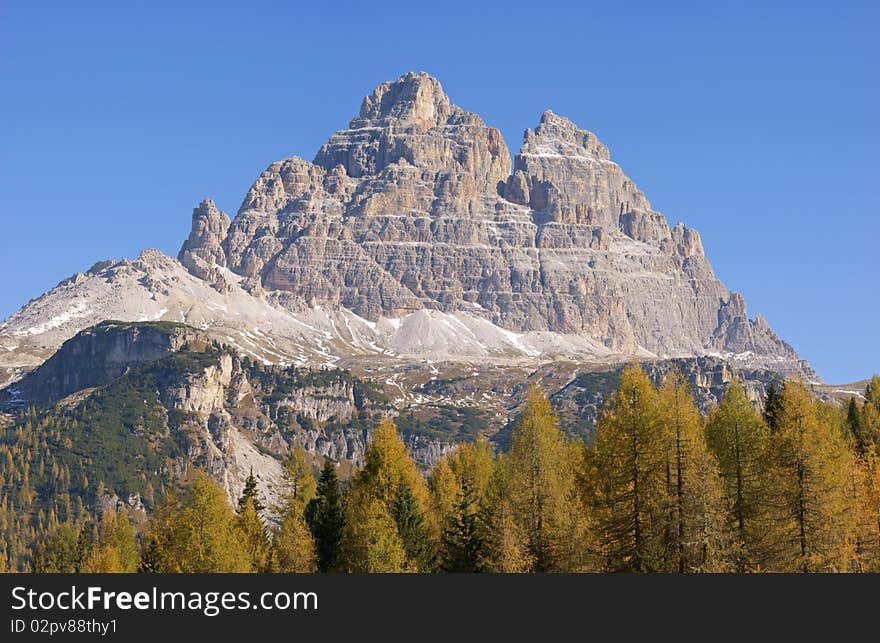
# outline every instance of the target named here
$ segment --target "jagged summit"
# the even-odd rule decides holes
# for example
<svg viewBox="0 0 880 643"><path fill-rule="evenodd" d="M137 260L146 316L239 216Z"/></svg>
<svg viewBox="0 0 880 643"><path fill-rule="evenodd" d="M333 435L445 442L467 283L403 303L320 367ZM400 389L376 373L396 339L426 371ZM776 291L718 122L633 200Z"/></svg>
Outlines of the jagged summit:
<svg viewBox="0 0 880 643"><path fill-rule="evenodd" d="M461 109L452 106L439 81L424 72L410 72L403 75L399 79L381 84L369 95L364 98L360 110L359 117L352 120L350 125L352 129L390 122L402 125L415 125L427 128L438 126L446 122L451 112L458 113Z"/></svg>
<svg viewBox="0 0 880 643"><path fill-rule="evenodd" d="M572 121L564 117L557 115L550 110L545 110L542 115L539 124L534 131L528 128L525 132L523 144L518 155L551 156L562 156L578 158L585 158L610 161L610 153L607 147L591 132L579 129Z"/></svg>
<svg viewBox="0 0 880 643"><path fill-rule="evenodd" d="M195 275L211 280L211 265L226 268L268 290L289 292L313 304L342 307L372 321L425 308L471 315L516 332L544 331L581 335L622 353L645 352L662 356L714 353L748 353L797 362L797 356L764 322L745 318L745 307L715 278L698 233L682 224L671 227L611 157L609 150L595 135L547 109L534 130L527 130L510 172L506 147L499 131L449 101L438 80L424 73L410 73L380 85L364 99L359 115L321 147L312 163L295 157L274 163L255 181L225 236L217 233L227 225L224 215L205 202L194 211L194 230L181 252L181 260Z"/></svg>
<svg viewBox="0 0 880 643"><path fill-rule="evenodd" d="M192 231L178 253L180 264L163 256L143 256L134 262L105 263L40 298L0 325L0 366L9 372L36 364L76 331L104 319L169 319L207 328L269 361L333 363L359 355L539 361L564 357L577 360L716 355L748 365L815 376L760 315L749 320L745 300L716 279L697 232L681 223L672 228L616 162L597 136L547 109L534 130L527 130L512 166L501 132L451 102L438 81L425 73L408 73L369 92L348 128L335 132L310 162L295 156L272 163L255 179L232 220L208 198L192 210Z"/></svg>

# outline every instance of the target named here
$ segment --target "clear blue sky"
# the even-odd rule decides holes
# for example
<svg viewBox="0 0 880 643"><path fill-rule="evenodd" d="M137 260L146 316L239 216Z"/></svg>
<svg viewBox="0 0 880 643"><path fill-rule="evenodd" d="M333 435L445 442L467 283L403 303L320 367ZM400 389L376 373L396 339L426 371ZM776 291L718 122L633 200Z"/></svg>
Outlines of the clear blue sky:
<svg viewBox="0 0 880 643"><path fill-rule="evenodd" d="M880 241L879 10L876 2L570 2L299 3L191 2L8 2L0 3L0 318L67 276L107 257L132 257L148 246L175 255L188 230L192 206L208 196L233 215L252 180L273 160L296 154L310 160L321 143L356 114L362 97L377 84L411 69L437 75L454 101L501 129L513 153L546 107L597 133L658 210L699 230L717 275L758 311L830 382L852 381L880 370L878 247Z"/></svg>

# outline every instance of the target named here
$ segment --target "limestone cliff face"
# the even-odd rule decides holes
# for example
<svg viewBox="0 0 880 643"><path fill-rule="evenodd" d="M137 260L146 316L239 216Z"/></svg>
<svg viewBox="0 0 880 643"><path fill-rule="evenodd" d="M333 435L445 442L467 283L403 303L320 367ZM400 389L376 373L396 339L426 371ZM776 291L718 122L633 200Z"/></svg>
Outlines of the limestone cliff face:
<svg viewBox="0 0 880 643"><path fill-rule="evenodd" d="M194 329L182 325L164 322L151 324L133 324L109 321L82 332L62 345L56 353L23 380L15 394L30 403L40 404L61 399L80 390L104 385L124 374L132 366L157 360L178 350L190 341L195 340L198 336ZM9 390L2 390L0 394L0 404L12 398Z"/></svg>
<svg viewBox="0 0 880 643"><path fill-rule="evenodd" d="M196 208L193 232L181 252L181 261L203 279L212 266L227 267L262 289L288 292L303 305L343 306L368 320L399 316L422 307L470 314L512 331L547 331L583 335L621 353L665 356L744 353L796 363L798 355L759 317L748 319L744 301L715 278L697 232L681 224L671 227L622 170L596 136L547 110L534 130L527 130L511 174L509 155L499 131L449 101L438 81L423 73L411 73L378 87L364 99L359 115L321 147L312 163L295 157L271 164L252 186L231 225L208 201Z"/></svg>

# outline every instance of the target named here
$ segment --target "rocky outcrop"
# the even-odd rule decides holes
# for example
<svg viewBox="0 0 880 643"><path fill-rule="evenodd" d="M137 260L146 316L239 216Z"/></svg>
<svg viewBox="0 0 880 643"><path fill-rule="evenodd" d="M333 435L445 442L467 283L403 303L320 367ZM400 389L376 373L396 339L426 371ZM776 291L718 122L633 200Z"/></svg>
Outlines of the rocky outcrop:
<svg viewBox="0 0 880 643"><path fill-rule="evenodd" d="M126 373L132 366L157 360L178 350L200 336L194 329L183 325L164 322L142 324L108 321L80 333L64 343L56 353L16 385L15 390L5 389L0 392L0 403L14 407L16 402L41 404L61 399L80 390L104 385Z"/></svg>
<svg viewBox="0 0 880 643"><path fill-rule="evenodd" d="M527 130L511 171L508 151L499 132L450 102L438 81L424 73L410 73L376 88L362 103L359 115L321 147L312 163L295 157L274 163L254 182L224 237L225 217L208 201L195 210L193 232L181 251L181 260L198 276L217 282L210 266L226 267L267 291L289 292L306 305L341 307L373 322L382 317L398 317L423 308L471 315L516 332L543 331L579 335L624 355L676 356L715 353L746 354L799 368L797 354L759 317L748 319L740 297L715 278L697 232L681 224L672 227L611 158L608 148L592 133L547 110L534 130Z"/></svg>

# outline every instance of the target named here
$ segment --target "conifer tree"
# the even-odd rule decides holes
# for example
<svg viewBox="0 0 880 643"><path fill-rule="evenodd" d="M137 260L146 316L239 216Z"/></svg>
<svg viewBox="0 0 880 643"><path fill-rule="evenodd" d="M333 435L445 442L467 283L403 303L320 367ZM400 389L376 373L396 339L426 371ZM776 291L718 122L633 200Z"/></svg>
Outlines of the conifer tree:
<svg viewBox="0 0 880 643"><path fill-rule="evenodd" d="M330 458L326 458L318 483L316 496L307 504L305 518L315 542L318 570L324 572L337 570L339 555L339 547L345 520L341 494L335 464Z"/></svg>
<svg viewBox="0 0 880 643"><path fill-rule="evenodd" d="M148 563L157 571L163 573L190 573L247 572L252 570L250 555L243 544L236 526L236 515L229 503L224 490L214 481L197 471L181 499L169 495L154 517L148 537L156 543L150 550L156 557Z"/></svg>
<svg viewBox="0 0 880 643"><path fill-rule="evenodd" d="M297 502L303 510L315 496L316 492L316 482L311 467L308 462L308 457L305 451L300 445L296 445L291 451L285 465L285 471L291 485L290 500Z"/></svg>
<svg viewBox="0 0 880 643"><path fill-rule="evenodd" d="M575 452L559 428L559 420L548 399L538 387L532 387L528 392L526 402L515 426L510 454L506 461L507 473L501 493L502 501L498 509L504 514L495 522L498 528L508 529L505 521L512 519L525 539L524 544L534 571L581 571L590 567L589 515L584 505L577 483Z"/></svg>
<svg viewBox="0 0 880 643"><path fill-rule="evenodd" d="M397 526L398 532L409 562L419 572L431 572L436 570L437 562L437 549L428 532L423 520L423 516L411 491L408 486L403 486L396 495L394 503L391 507L391 514Z"/></svg>
<svg viewBox="0 0 880 643"><path fill-rule="evenodd" d="M490 525L486 547L486 556L481 566L490 572L501 573L525 573L535 570L535 559L529 548L528 536L523 526L516 518L516 511L510 498L501 496L495 503L490 518Z"/></svg>
<svg viewBox="0 0 880 643"><path fill-rule="evenodd" d="M873 450L860 455L854 455L851 470L852 485L851 489L855 527L855 546L856 550L855 571L880 573L880 456Z"/></svg>
<svg viewBox="0 0 880 643"><path fill-rule="evenodd" d="M267 531L254 505L256 496L243 496L244 504L240 509L235 519L235 528L238 540L245 552L250 562L250 566L253 572L262 573L273 571L274 563Z"/></svg>
<svg viewBox="0 0 880 643"><path fill-rule="evenodd" d="M664 532L666 545L665 564L666 570L680 573L699 571L717 571L722 569L722 555L727 550L722 521L721 490L715 461L709 452L700 414L694 403L692 393L680 373L672 373L665 377L657 399L660 421L666 448L666 475L668 500L667 521Z"/></svg>
<svg viewBox="0 0 880 643"><path fill-rule="evenodd" d="M865 402L873 406L876 411L880 412L880 376L874 375L866 386L865 395Z"/></svg>
<svg viewBox="0 0 880 643"><path fill-rule="evenodd" d="M139 554L135 538L134 531L127 514L108 511L103 514L99 530L99 534L93 547L84 562L82 571L88 573L132 573L137 570L139 561Z"/></svg>
<svg viewBox="0 0 880 643"><path fill-rule="evenodd" d="M354 488L349 504L349 511L341 544L341 565L344 570L353 573L397 573L409 571L418 571L407 561L407 554L396 523L383 500L372 495L366 488Z"/></svg>
<svg viewBox="0 0 880 643"><path fill-rule="evenodd" d="M772 381L767 391L763 412L763 418L771 433L776 431L778 427L779 416L781 409L781 396L776 381Z"/></svg>
<svg viewBox="0 0 880 643"><path fill-rule="evenodd" d="M400 543L405 553L405 568L414 571L431 571L420 568L420 564L435 560L439 537L439 526L433 513L427 485L397 434L394 424L386 417L372 433L371 441L365 455L365 464L353 481L346 524L347 564L349 568L362 568L365 562L355 557L371 554L371 548L379 542L393 551L392 542ZM375 542L364 526L364 520L384 525L384 516L390 516L397 528L397 541L385 539ZM407 512L395 511L401 504L401 496L411 495L411 500L406 499ZM424 543L416 546L413 525L417 525ZM426 556L422 547L434 549L434 556ZM383 506L382 513L374 506L377 502ZM358 542L358 538L368 538L368 542ZM407 520L397 523L395 517Z"/></svg>
<svg viewBox="0 0 880 643"><path fill-rule="evenodd" d="M635 364L622 372L619 386L600 418L588 462L592 474L587 478L591 486L588 491L595 507L601 541L604 547L607 570L612 571L649 572L664 570L664 526L669 503L666 475L666 447L656 407L657 391L643 371Z"/></svg>
<svg viewBox="0 0 880 643"><path fill-rule="evenodd" d="M288 505L282 515L280 524L273 539L273 546L275 570L282 573L310 573L317 570L317 559L314 539L304 518L298 501L293 500Z"/></svg>
<svg viewBox="0 0 880 643"><path fill-rule="evenodd" d="M32 560L32 573L78 573L82 570L83 555L80 536L83 526L71 521L60 525L41 542L36 545Z"/></svg>
<svg viewBox="0 0 880 643"><path fill-rule="evenodd" d="M251 468L248 478L246 479L244 488L238 502L238 508L239 512L243 511L248 501L250 501L254 510L258 513L262 512L265 508L259 498L258 484Z"/></svg>
<svg viewBox="0 0 880 643"><path fill-rule="evenodd" d="M762 545L765 523L767 519L764 493L769 443L769 432L763 418L750 403L741 384L734 379L728 386L718 406L711 412L707 426L708 443L718 462L733 540L730 547L730 555L734 570L741 572L758 570L763 564Z"/></svg>
<svg viewBox="0 0 880 643"><path fill-rule="evenodd" d="M776 430L771 439L770 460L772 468L768 480L771 515L766 527L773 547L772 568L778 571L848 571L854 555L855 528L849 494L851 460L841 431L822 422L820 411L803 383L792 380L785 383L781 395Z"/></svg>
<svg viewBox="0 0 880 643"><path fill-rule="evenodd" d="M495 471L495 455L488 441L483 435L476 442L460 444L443 459L432 471L430 483L435 509L442 522L441 553L441 567L445 572L471 572L484 571L484 563L488 555L487 548L490 513L489 491Z"/></svg>

